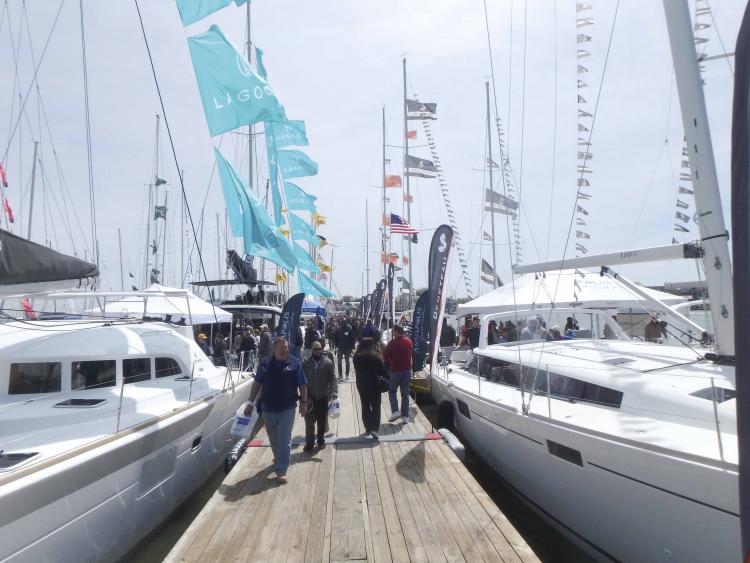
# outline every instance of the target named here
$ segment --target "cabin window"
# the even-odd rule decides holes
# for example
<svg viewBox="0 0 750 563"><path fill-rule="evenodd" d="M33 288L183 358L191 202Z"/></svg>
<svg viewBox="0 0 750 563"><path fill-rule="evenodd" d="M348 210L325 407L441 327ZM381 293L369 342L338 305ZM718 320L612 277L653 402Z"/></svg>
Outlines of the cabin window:
<svg viewBox="0 0 750 563"><path fill-rule="evenodd" d="M156 365L156 376L157 378L170 376L181 375L181 369L177 361L171 358L165 357L158 357L155 359Z"/></svg>
<svg viewBox="0 0 750 563"><path fill-rule="evenodd" d="M61 362L30 362L28 363L12 363L10 366L10 374L8 395L20 394L31 394L57 392L61 391Z"/></svg>
<svg viewBox="0 0 750 563"><path fill-rule="evenodd" d="M116 382L116 360L97 360L95 361L83 361L73 362L71 368L71 390L79 390L115 386Z"/></svg>
<svg viewBox="0 0 750 563"><path fill-rule="evenodd" d="M123 382L127 384L151 380L151 358L129 358L123 360Z"/></svg>
<svg viewBox="0 0 750 563"><path fill-rule="evenodd" d="M547 444L549 453L569 462L577 465L583 467L581 452L553 441L547 440Z"/></svg>
<svg viewBox="0 0 750 563"><path fill-rule="evenodd" d="M731 389L719 387L708 387L689 394L693 396L713 401L715 395L717 403L721 403L728 400L734 399L736 396L736 391Z"/></svg>
<svg viewBox="0 0 750 563"><path fill-rule="evenodd" d="M524 391L528 393L532 391L532 386L535 393L548 394L547 384L549 376L549 392L552 396L573 401L584 401L614 407L620 407L624 393L619 391L574 378L552 373L547 374L546 369L539 369L529 366L522 366L493 358L483 357L480 364L480 375L490 381L517 388L523 383Z"/></svg>

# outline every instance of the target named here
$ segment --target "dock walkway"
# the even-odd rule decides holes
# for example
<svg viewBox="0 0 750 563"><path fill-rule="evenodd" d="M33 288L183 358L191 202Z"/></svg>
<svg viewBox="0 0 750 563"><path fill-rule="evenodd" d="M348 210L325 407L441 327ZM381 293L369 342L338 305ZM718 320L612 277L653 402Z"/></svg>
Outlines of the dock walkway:
<svg viewBox="0 0 750 563"><path fill-rule="evenodd" d="M271 449L263 446L249 448L167 557L170 562L262 561L283 562L393 561L398 563L411 561L528 562L539 560L523 539L443 440L428 439L433 428L420 410L414 420L405 425L387 422L388 400L384 393L380 443L363 436L359 399L354 383L350 380L339 382L340 417L330 421L329 440L336 441L323 450L305 453L299 445L293 447L287 485L278 485L273 477ZM304 420L297 415L292 440L301 445L304 435ZM256 445L267 439L263 428L256 437Z"/></svg>

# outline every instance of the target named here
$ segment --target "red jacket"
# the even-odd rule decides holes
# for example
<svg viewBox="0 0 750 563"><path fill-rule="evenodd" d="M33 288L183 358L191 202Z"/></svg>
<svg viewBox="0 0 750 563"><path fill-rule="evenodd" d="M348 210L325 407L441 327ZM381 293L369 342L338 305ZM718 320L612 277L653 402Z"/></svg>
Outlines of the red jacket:
<svg viewBox="0 0 750 563"><path fill-rule="evenodd" d="M412 369L412 364L413 343L408 337L404 336L400 336L391 340L387 345L384 351L384 359L389 368L390 372L400 372Z"/></svg>

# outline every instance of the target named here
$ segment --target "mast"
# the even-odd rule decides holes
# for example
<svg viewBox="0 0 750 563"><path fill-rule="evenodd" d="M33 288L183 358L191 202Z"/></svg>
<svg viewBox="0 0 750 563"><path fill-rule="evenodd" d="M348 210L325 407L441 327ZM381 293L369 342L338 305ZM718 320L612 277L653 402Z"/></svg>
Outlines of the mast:
<svg viewBox="0 0 750 563"><path fill-rule="evenodd" d="M385 185L386 167L386 143L385 106L383 106L382 111L382 187L382 216L383 218L381 228L381 258L383 265L383 278L386 277L387 262L386 257L387 237L386 230L386 189Z"/></svg>
<svg viewBox="0 0 750 563"><path fill-rule="evenodd" d="M369 235L368 220L369 220L368 205L369 201L366 197L365 216L366 252L365 256L366 260L366 269L365 267L366 275L366 284L365 288L369 291L370 285L370 280L369 275L370 271L369 264Z"/></svg>
<svg viewBox="0 0 750 563"><path fill-rule="evenodd" d="M697 213L700 218L699 229L702 244L705 253L703 261L710 300L716 349L719 356L734 356L734 312L732 286L732 266L727 242L729 235L724 222L718 181L702 84L694 42L693 31L687 0L665 0L663 1L688 154L694 188Z"/></svg>
<svg viewBox="0 0 750 563"><path fill-rule="evenodd" d="M407 172L408 142L407 96L407 82L406 57L404 56L402 61L403 65L403 88L404 122L404 174L406 187L407 221L411 224L410 208L411 204L409 176ZM408 250L408 278L409 288L408 309L412 308L413 275L412 268L412 245L411 238L407 238Z"/></svg>
<svg viewBox="0 0 750 563"><path fill-rule="evenodd" d="M184 230L184 219L185 203L183 198L181 198L181 206L180 229L180 239L181 243L180 246L181 251L180 266L180 283L179 287L182 288L184 287L185 270L184 261L184 245L185 241ZM181 181L184 186L184 170L180 170Z"/></svg>
<svg viewBox="0 0 750 563"><path fill-rule="evenodd" d="M490 191L494 193L493 173L492 144L490 118L490 100L489 81L486 81L486 113L487 131L488 155L489 187ZM497 289L497 272L496 257L495 234L495 213L491 203L490 219L491 217L492 255L493 281L493 287ZM494 197L492 201L494 204Z"/></svg>
<svg viewBox="0 0 750 563"><path fill-rule="evenodd" d="M167 219L166 215L167 211L165 211L165 215L163 218L162 243L160 247L162 250L161 272L161 276L160 280L164 285L166 280L165 271L166 251L165 253L166 245L166 236L167 232L166 225ZM168 194L165 189L164 207L168 210Z"/></svg>
<svg viewBox="0 0 750 563"><path fill-rule="evenodd" d="M29 215L27 235L27 239L31 241L31 236L34 204L35 182L36 173L37 159L38 146L39 142L35 140L34 145L31 181L30 194Z"/></svg>
<svg viewBox="0 0 750 563"><path fill-rule="evenodd" d="M216 232L217 255L217 275L218 275L217 279L221 279L222 275L221 268L221 262L220 239L220 218L219 213L216 213L216 226L217 234Z"/></svg>
<svg viewBox="0 0 750 563"><path fill-rule="evenodd" d="M154 258L153 263L156 269L159 263L158 256L158 238L155 215L155 206L158 202L159 166L159 132L160 116L157 112L156 116L155 137L155 162L153 182L149 186L149 194L147 208L147 225L146 252L144 268L144 283L143 287L150 285L150 266L151 262L150 257L153 251ZM152 250L151 232L152 222L153 224L154 238L153 243L156 251Z"/></svg>
<svg viewBox="0 0 750 563"><path fill-rule="evenodd" d="M122 250L122 246L121 229L118 228L118 234L119 256L120 271L121 285L121 291L124 291L124 276L123 267Z"/></svg>

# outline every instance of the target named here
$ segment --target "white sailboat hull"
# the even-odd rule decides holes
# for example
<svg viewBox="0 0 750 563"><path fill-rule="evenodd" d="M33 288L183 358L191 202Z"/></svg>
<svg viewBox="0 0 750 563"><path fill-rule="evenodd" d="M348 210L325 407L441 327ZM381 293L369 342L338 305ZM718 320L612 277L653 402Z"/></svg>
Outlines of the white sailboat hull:
<svg viewBox="0 0 750 563"><path fill-rule="evenodd" d="M740 559L740 535L737 502L737 472L717 465L704 463L592 432L566 426L562 422L532 414L524 417L517 409L488 401L439 377L433 376L432 394L438 403L448 401L453 405L455 425L463 437L485 462L553 525L596 558L605 561L735 561ZM570 449L551 453L555 443Z"/></svg>
<svg viewBox="0 0 750 563"><path fill-rule="evenodd" d="M231 389L218 392L175 413L166 415L131 432L125 432L99 446L87 447L61 461L16 480L0 489L0 561L113 561L123 556L168 516L218 468L230 448L229 433L235 411L247 397L250 379Z"/></svg>

